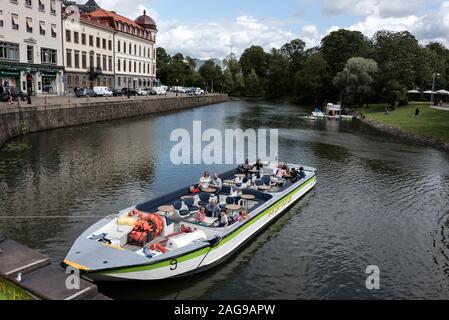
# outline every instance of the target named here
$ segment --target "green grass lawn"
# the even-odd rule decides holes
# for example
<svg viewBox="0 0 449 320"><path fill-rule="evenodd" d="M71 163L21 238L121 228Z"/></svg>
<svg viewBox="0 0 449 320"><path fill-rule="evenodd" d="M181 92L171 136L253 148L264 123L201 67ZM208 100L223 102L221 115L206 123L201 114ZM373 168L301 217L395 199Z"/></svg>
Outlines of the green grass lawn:
<svg viewBox="0 0 449 320"><path fill-rule="evenodd" d="M449 142L449 111L438 110L430 108L429 104L412 103L407 106L401 106L390 112L389 116L384 114L386 104L377 104L362 108L358 110L359 114L363 114L366 118L378 121L404 130L405 131L427 137L439 139L446 142ZM418 105L420 109L420 114L419 118L415 118L415 110Z"/></svg>

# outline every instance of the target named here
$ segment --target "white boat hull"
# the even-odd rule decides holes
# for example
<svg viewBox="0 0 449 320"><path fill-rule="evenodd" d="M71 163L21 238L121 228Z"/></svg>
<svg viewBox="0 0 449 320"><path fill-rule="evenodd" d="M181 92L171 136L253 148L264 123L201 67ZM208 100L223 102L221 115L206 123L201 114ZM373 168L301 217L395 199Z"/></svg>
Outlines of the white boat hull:
<svg viewBox="0 0 449 320"><path fill-rule="evenodd" d="M153 265L126 268L89 274L87 273L85 277L94 281L101 280L113 281L128 280L160 280L185 276L194 273L213 267L232 255L245 243L266 227L285 212L316 185L316 177L315 175L306 182L298 186L291 186L294 188L286 192L284 196L266 208L259 214L241 227L226 237L214 247L208 247L184 255L168 261L164 261Z"/></svg>

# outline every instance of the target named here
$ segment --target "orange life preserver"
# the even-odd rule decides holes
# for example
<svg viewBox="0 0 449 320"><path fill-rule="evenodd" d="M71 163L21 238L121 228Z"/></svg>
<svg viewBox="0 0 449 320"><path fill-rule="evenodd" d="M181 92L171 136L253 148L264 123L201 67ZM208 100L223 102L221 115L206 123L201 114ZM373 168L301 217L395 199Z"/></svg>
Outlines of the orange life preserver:
<svg viewBox="0 0 449 320"><path fill-rule="evenodd" d="M144 228L144 230L150 232L153 239L160 235L164 229L164 223L163 219L160 215L154 214L146 214L140 213L139 216L141 220L135 224L139 224L139 226Z"/></svg>

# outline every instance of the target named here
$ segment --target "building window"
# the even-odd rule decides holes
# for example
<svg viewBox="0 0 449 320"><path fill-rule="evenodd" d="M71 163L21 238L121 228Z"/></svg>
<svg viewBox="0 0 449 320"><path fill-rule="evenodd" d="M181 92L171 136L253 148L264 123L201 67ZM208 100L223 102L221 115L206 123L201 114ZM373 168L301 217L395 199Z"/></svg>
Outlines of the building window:
<svg viewBox="0 0 449 320"><path fill-rule="evenodd" d="M132 54L132 45L130 42L129 47L129 54Z"/></svg>
<svg viewBox="0 0 449 320"><path fill-rule="evenodd" d="M112 50L112 40L109 40L108 43L108 48L111 52Z"/></svg>
<svg viewBox="0 0 449 320"><path fill-rule="evenodd" d="M45 48L41 48L41 62L45 64L57 64L57 50Z"/></svg>
<svg viewBox="0 0 449 320"><path fill-rule="evenodd" d="M123 45L123 50L125 54L126 52L126 42L124 42Z"/></svg>
<svg viewBox="0 0 449 320"><path fill-rule="evenodd" d="M112 60L112 56L109 56L108 59L108 63L109 71L113 71L112 68L112 63L113 65Z"/></svg>
<svg viewBox="0 0 449 320"><path fill-rule="evenodd" d="M75 30L74 35L74 43L77 44L79 43L79 32L76 32Z"/></svg>
<svg viewBox="0 0 449 320"><path fill-rule="evenodd" d="M66 42L71 42L71 30L66 30Z"/></svg>
<svg viewBox="0 0 449 320"><path fill-rule="evenodd" d="M98 36L96 39L96 44L97 48L100 48L101 46L101 40Z"/></svg>
<svg viewBox="0 0 449 320"><path fill-rule="evenodd" d="M45 10L45 6L42 0L39 0L39 6L38 4L39 11L43 11L42 12Z"/></svg>
<svg viewBox="0 0 449 320"><path fill-rule="evenodd" d="M74 51L74 64L75 68L80 68L79 60L80 56L79 55L79 51Z"/></svg>
<svg viewBox="0 0 449 320"><path fill-rule="evenodd" d="M50 12L52 15L56 15L56 5L55 0L51 0L50 3Z"/></svg>
<svg viewBox="0 0 449 320"><path fill-rule="evenodd" d="M83 69L87 69L87 54L86 52L82 52L82 67Z"/></svg>
<svg viewBox="0 0 449 320"><path fill-rule="evenodd" d="M51 27L51 36L54 38L56 38L57 34L56 29L57 28L56 24L52 24Z"/></svg>
<svg viewBox="0 0 449 320"><path fill-rule="evenodd" d="M124 59L123 64L123 71L126 72L126 62Z"/></svg>
<svg viewBox="0 0 449 320"><path fill-rule="evenodd" d="M97 70L101 70L101 55L99 54L97 54L96 59L96 66Z"/></svg>
<svg viewBox="0 0 449 320"><path fill-rule="evenodd" d="M83 33L81 35L81 41L82 45L86 45L86 35L87 34Z"/></svg>
<svg viewBox="0 0 449 320"><path fill-rule="evenodd" d="M19 45L17 44L4 42L0 42L0 59L5 60L16 60L18 61L20 57L19 52Z"/></svg>
<svg viewBox="0 0 449 320"><path fill-rule="evenodd" d="M45 23L46 22L40 21L40 33L41 35L45 35L46 34Z"/></svg>
<svg viewBox="0 0 449 320"><path fill-rule="evenodd" d="M118 86L121 86L121 77L119 77L118 76L117 81Z"/></svg>
<svg viewBox="0 0 449 320"><path fill-rule="evenodd" d="M139 61L139 71L137 72L141 73L141 63Z"/></svg>
<svg viewBox="0 0 449 320"><path fill-rule="evenodd" d="M121 50L121 43L119 40L117 43L117 52L120 52Z"/></svg>
<svg viewBox="0 0 449 320"><path fill-rule="evenodd" d="M106 49L106 39L103 38L102 41L102 48L105 49Z"/></svg>
<svg viewBox="0 0 449 320"><path fill-rule="evenodd" d="M137 71L137 62L134 62L134 73L138 72Z"/></svg>
<svg viewBox="0 0 449 320"><path fill-rule="evenodd" d="M32 7L32 1L30 0L25 0L25 6L28 7Z"/></svg>
<svg viewBox="0 0 449 320"><path fill-rule="evenodd" d="M119 71L120 73L121 69L121 61L122 60L118 59L117 64L117 71Z"/></svg>
<svg viewBox="0 0 449 320"><path fill-rule="evenodd" d="M66 63L67 67L71 68L72 66L72 50L68 49L66 51Z"/></svg>
<svg viewBox="0 0 449 320"><path fill-rule="evenodd" d="M92 52L90 52L89 57L89 64L90 68L92 68L93 70L94 66L94 53Z"/></svg>
<svg viewBox="0 0 449 320"><path fill-rule="evenodd" d="M11 14L12 28L12 29L17 30L19 29L18 19L18 15L16 14Z"/></svg>
<svg viewBox="0 0 449 320"><path fill-rule="evenodd" d="M94 39L92 35L89 35L89 46L93 47L94 45Z"/></svg>
<svg viewBox="0 0 449 320"><path fill-rule="evenodd" d="M103 64L103 69L104 71L108 70L107 67L107 59L105 55L102 56Z"/></svg>
<svg viewBox="0 0 449 320"><path fill-rule="evenodd" d="M33 31L32 22L32 18L28 17L26 19L26 31L30 33L34 32Z"/></svg>
<svg viewBox="0 0 449 320"><path fill-rule="evenodd" d="M30 63L34 63L34 47L32 46L27 46L27 62Z"/></svg>
<svg viewBox="0 0 449 320"><path fill-rule="evenodd" d="M133 71L132 70L132 63L133 62L129 61L129 72Z"/></svg>

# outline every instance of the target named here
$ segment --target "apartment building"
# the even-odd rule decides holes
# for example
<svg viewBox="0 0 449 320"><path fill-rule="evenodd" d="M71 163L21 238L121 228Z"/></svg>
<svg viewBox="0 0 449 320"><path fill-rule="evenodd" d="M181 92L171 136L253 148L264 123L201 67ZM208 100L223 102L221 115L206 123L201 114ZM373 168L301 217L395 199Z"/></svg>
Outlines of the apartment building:
<svg viewBox="0 0 449 320"><path fill-rule="evenodd" d="M67 16L63 16L63 46L65 62L65 81L66 87L69 92L75 88L101 86L114 87L114 37L115 31L108 23L93 19L88 15L81 15L79 19L73 20Z"/></svg>
<svg viewBox="0 0 449 320"><path fill-rule="evenodd" d="M156 24L153 19L146 14L146 11L134 21L120 15L115 12L99 9L88 14L91 18L103 23L106 22L115 30L114 43L114 54L115 88L120 89L128 87L135 89L152 87L155 83L156 79L156 41L157 29Z"/></svg>
<svg viewBox="0 0 449 320"><path fill-rule="evenodd" d="M64 90L62 46L61 0L2 0L0 8L0 86L12 86L35 95L40 95L44 93L53 94L63 94Z"/></svg>

